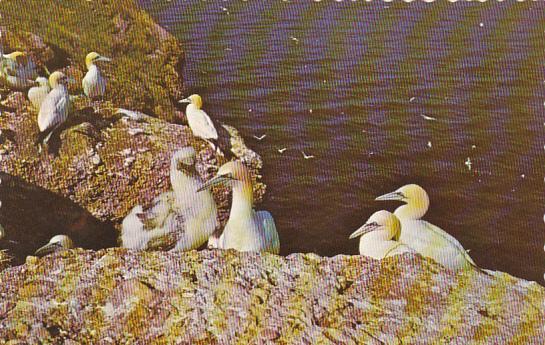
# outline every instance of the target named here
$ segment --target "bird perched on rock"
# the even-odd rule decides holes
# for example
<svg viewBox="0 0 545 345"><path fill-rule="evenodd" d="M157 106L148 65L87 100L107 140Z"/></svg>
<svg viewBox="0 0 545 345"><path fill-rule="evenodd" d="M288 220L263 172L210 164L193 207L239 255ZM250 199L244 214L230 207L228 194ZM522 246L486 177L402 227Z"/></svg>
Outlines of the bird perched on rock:
<svg viewBox="0 0 545 345"><path fill-rule="evenodd" d="M421 219L426 213L429 207L429 199L428 195L424 189L418 185L414 184L410 184L402 187L393 192L381 196L375 199L380 201L389 200L394 200L403 202L406 204L397 208L394 213L399 219L401 223L401 232L399 240L422 255L431 258L448 269L457 270L471 268L477 268L475 263L468 254L461 244L452 236L438 227L428 222Z"/></svg>
<svg viewBox="0 0 545 345"><path fill-rule="evenodd" d="M49 83L52 89L41 104L38 116L38 124L40 132L36 141L37 144L46 144L55 130L66 121L69 112L70 102L67 85L68 85L68 77L58 70L50 75L49 79Z"/></svg>
<svg viewBox="0 0 545 345"><path fill-rule="evenodd" d="M44 77L39 77L34 81L39 85L30 88L27 95L29 100L30 100L35 109L39 110L42 103L45 99L48 94L51 90L48 79Z"/></svg>
<svg viewBox="0 0 545 345"><path fill-rule="evenodd" d="M194 94L178 102L183 103L189 103L186 108L186 115L189 126L195 136L208 142L215 151L219 152L218 144L217 146L218 135L217 131L210 117L201 108L203 103L201 96Z"/></svg>
<svg viewBox="0 0 545 345"><path fill-rule="evenodd" d="M82 81L83 90L86 96L92 99L98 98L103 96L105 92L107 81L98 67L95 63L99 61L105 61L109 62L112 59L102 56L95 52L92 52L86 55L85 63L88 70Z"/></svg>
<svg viewBox="0 0 545 345"><path fill-rule="evenodd" d="M279 239L274 220L271 214L267 211L259 211L257 212L253 210L253 189L252 182L249 171L243 163L236 161L232 161L221 166L216 176L209 181L198 190L202 191L218 184L227 184L231 186L233 191L233 198L229 218L221 236L217 240L217 247L221 249L228 249L232 248L241 251L245 251L268 252L278 254L280 247Z"/></svg>
<svg viewBox="0 0 545 345"><path fill-rule="evenodd" d="M123 221L121 238L122 246L126 248L141 250L159 249L164 250L188 250L197 248L203 244L218 226L216 205L210 192L204 193L197 193L198 189L202 186L202 182L195 168L195 150L191 147L185 147L175 152L171 159L170 176L172 191L163 193L154 199L151 204L146 206L138 205L133 208Z"/></svg>
<svg viewBox="0 0 545 345"><path fill-rule="evenodd" d="M33 85L34 83L34 79L38 76L36 65L32 58L25 53L19 51L15 51L9 54L4 54L0 51L0 82L9 87L15 89L24 89Z"/></svg>
<svg viewBox="0 0 545 345"><path fill-rule="evenodd" d="M360 237L359 250L360 255L372 257L379 260L386 257L414 251L399 241L401 226L399 219L393 214L385 210L374 212L364 225L350 235L350 239Z"/></svg>
<svg viewBox="0 0 545 345"><path fill-rule="evenodd" d="M49 242L45 245L36 250L35 255L38 256L44 256L51 253L55 252L70 249L75 247L72 241L68 236L64 235L57 235L52 237Z"/></svg>

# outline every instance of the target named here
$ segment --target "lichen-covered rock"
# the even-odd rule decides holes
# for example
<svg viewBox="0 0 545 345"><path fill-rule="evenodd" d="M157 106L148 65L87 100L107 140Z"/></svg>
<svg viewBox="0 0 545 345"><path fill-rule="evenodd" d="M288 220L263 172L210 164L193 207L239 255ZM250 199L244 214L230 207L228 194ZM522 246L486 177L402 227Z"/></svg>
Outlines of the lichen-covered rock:
<svg viewBox="0 0 545 345"><path fill-rule="evenodd" d="M80 344L267 344L453 344L488 343L537 344L545 341L545 289L538 285L503 274L488 276L475 271L454 274L419 256L407 254L379 261L359 256L340 256L324 258L311 254L294 254L285 258L273 255L214 250L197 252L134 252L121 249L109 249L96 252L78 249L59 253L4 270L0 275L0 339L30 343L42 342L59 344L74 341Z"/></svg>
<svg viewBox="0 0 545 345"><path fill-rule="evenodd" d="M215 172L215 168L225 162L227 158L215 154L207 143L194 137L187 126L173 124L146 115L143 121L135 121L116 114L110 102L99 103L97 111L83 105L86 100L75 100L75 113L57 137L51 139L50 146L58 146L52 154L46 151L39 153L34 141L38 132L34 113L27 101L13 111L4 111L0 117L1 138L0 153L0 194L0 222L5 228L8 249L21 261L55 234L64 233L72 237L78 245L86 248L97 249L116 245L116 231L125 215L137 204L148 202L159 194L171 188L169 177L170 159L174 151L189 144L197 150L197 169L204 180L209 179ZM255 178L255 198L260 200L264 192L264 185L257 181L262 163L260 157L247 148L241 138L234 138L232 152L243 152L243 156L235 156L247 162ZM221 220L225 220L228 210L229 190L221 187L215 190Z"/></svg>
<svg viewBox="0 0 545 345"><path fill-rule="evenodd" d="M72 94L82 93L81 81L86 71L84 60L87 53L94 51L112 58L112 62L100 65L109 81L106 98L120 107L139 110L171 121L175 120L174 106L172 101L180 97L183 84L181 72L184 56L179 42L171 35L153 21L145 11L141 10L133 0L110 0L92 1L72 0L54 1L32 0L19 0L15 1L0 1L0 44L6 53L15 50L27 51L42 66L46 66L50 70L63 69L78 81L69 87Z"/></svg>

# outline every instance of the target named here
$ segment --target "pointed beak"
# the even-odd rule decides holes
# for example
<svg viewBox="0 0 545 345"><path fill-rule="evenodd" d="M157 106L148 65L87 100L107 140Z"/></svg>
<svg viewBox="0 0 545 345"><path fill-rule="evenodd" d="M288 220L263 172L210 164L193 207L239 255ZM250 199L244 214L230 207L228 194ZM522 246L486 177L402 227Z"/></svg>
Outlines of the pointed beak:
<svg viewBox="0 0 545 345"><path fill-rule="evenodd" d="M361 236L368 233L379 229L382 226L375 224L365 224L351 234L349 237L349 239L353 239Z"/></svg>
<svg viewBox="0 0 545 345"><path fill-rule="evenodd" d="M99 57L95 60L98 61L103 61L110 62L111 60L110 58L102 56Z"/></svg>
<svg viewBox="0 0 545 345"><path fill-rule="evenodd" d="M180 100L179 103L191 103L191 100L187 98Z"/></svg>
<svg viewBox="0 0 545 345"><path fill-rule="evenodd" d="M206 182L205 184L200 187L197 191L198 192L202 191L206 189L209 189L214 186L226 183L229 179L225 177L221 176L215 176L215 177Z"/></svg>
<svg viewBox="0 0 545 345"><path fill-rule="evenodd" d="M36 256L44 256L48 254L52 253L62 248L59 243L49 243L45 245L36 250L35 253Z"/></svg>
<svg viewBox="0 0 545 345"><path fill-rule="evenodd" d="M403 193L399 192L395 191L397 192L392 192L378 197L374 200L379 201L387 201L389 200L402 201L405 199L405 195Z"/></svg>

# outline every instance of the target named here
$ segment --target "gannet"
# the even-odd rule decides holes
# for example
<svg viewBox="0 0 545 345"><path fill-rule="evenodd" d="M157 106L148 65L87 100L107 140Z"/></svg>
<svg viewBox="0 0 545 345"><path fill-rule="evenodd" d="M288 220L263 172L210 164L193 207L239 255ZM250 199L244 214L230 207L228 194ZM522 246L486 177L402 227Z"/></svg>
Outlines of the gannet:
<svg viewBox="0 0 545 345"><path fill-rule="evenodd" d="M16 89L23 89L31 86L34 84L34 80L37 76L36 65L32 58L23 52L17 51L8 54L4 54L0 52L0 81L9 87Z"/></svg>
<svg viewBox="0 0 545 345"><path fill-rule="evenodd" d="M397 208L394 213L399 219L401 223L401 234L398 240L413 249L422 255L431 258L448 269L455 270L471 268L477 268L475 263L456 239L440 228L428 222L420 219L427 213L429 205L429 199L428 195L423 188L415 184L410 184L404 186L393 192L381 196L375 199L380 201L391 200L401 201L406 204Z"/></svg>
<svg viewBox="0 0 545 345"><path fill-rule="evenodd" d="M401 226L399 219L393 214L385 210L374 212L364 225L350 235L350 239L356 238L361 236L359 246L360 255L368 256L378 260L386 257L414 251L399 241Z"/></svg>
<svg viewBox="0 0 545 345"><path fill-rule="evenodd" d="M216 152L218 150L217 142L218 138L218 134L210 117L201 109L202 105L202 99L198 94L193 94L187 98L180 100L179 103L189 103L186 108L186 114L189 126L195 136L208 142Z"/></svg>
<svg viewBox="0 0 545 345"><path fill-rule="evenodd" d="M43 246L36 250L35 255L38 256L44 256L51 253L64 250L73 248L74 246L72 240L68 236L64 235L56 235L50 239L49 243Z"/></svg>
<svg viewBox="0 0 545 345"><path fill-rule="evenodd" d="M271 214L266 211L259 211L257 212L253 210L253 191L252 182L249 171L242 162L232 161L223 165L219 170L216 176L199 189L201 191L218 184L226 183L232 186L233 192L233 198L229 218L221 236L218 240L217 248L228 249L232 248L241 251L245 251L268 252L278 254L280 243L274 220Z"/></svg>
<svg viewBox="0 0 545 345"><path fill-rule="evenodd" d="M195 150L191 147L185 147L175 152L171 159L170 176L172 191L164 193L155 198L150 206L137 205L125 218L122 225L122 247L140 250L160 249L189 250L197 248L203 244L218 226L216 205L210 192L202 193L196 193L203 184L195 169Z"/></svg>
<svg viewBox="0 0 545 345"><path fill-rule="evenodd" d="M67 120L70 104L69 96L67 87L68 79L62 72L56 71L49 76L49 83L52 89L41 104L38 116L38 124L40 132L36 141L37 144L48 142L53 132Z"/></svg>
<svg viewBox="0 0 545 345"><path fill-rule="evenodd" d="M92 52L86 55L85 63L88 70L82 81L82 85L85 95L92 99L98 98L103 96L105 92L107 80L103 76L100 70L95 64L95 62L100 61L112 61L109 58L102 56L95 52Z"/></svg>
<svg viewBox="0 0 545 345"><path fill-rule="evenodd" d="M45 98L51 90L48 79L44 77L38 77L35 82L39 85L30 88L27 95L33 106L39 111L41 105Z"/></svg>

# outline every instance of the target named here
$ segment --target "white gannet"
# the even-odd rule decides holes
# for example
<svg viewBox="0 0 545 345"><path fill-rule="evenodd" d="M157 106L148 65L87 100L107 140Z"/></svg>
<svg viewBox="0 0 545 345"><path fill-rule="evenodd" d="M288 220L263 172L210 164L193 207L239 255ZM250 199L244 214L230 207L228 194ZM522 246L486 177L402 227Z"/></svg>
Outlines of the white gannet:
<svg viewBox="0 0 545 345"><path fill-rule="evenodd" d="M376 212L368 219L366 223L357 230L351 234L349 238L352 239L361 236L359 246L359 251L360 255L368 256L379 260L386 257L414 251L399 241L401 226L399 219L393 214L385 210L381 210Z"/></svg>
<svg viewBox="0 0 545 345"><path fill-rule="evenodd" d="M48 79L44 77L38 77L35 82L39 85L30 88L27 95L32 104L35 108L35 109L39 110L42 103L48 94L51 90Z"/></svg>
<svg viewBox="0 0 545 345"><path fill-rule="evenodd" d="M102 56L95 52L92 52L86 55L85 62L86 66L88 70L82 81L82 87L85 95L90 98L93 99L104 96L107 81L95 63L95 62L102 61L111 61L111 59L106 57Z"/></svg>
<svg viewBox="0 0 545 345"><path fill-rule="evenodd" d="M189 103L186 108L186 114L189 126L195 136L208 142L216 152L218 150L217 142L218 138L218 134L212 121L208 115L201 109L202 105L202 99L198 94L194 94L178 102L183 103Z"/></svg>
<svg viewBox="0 0 545 345"><path fill-rule="evenodd" d="M53 132L66 121L69 112L70 102L67 86L68 82L68 78L61 72L57 71L50 75L49 79L49 83L52 89L41 104L38 116L38 124L40 132L36 143L39 144L48 142Z"/></svg>
<svg viewBox="0 0 545 345"><path fill-rule="evenodd" d="M394 213L399 219L401 223L401 234L399 240L422 255L431 258L448 269L455 270L471 268L477 268L475 263L457 240L446 232L438 227L428 222L420 219L427 213L429 205L429 197L425 190L421 187L415 184L410 184L404 186L393 192L381 196L375 199L380 201L391 200L401 201L406 204L397 208Z"/></svg>
<svg viewBox="0 0 545 345"><path fill-rule="evenodd" d="M217 241L218 248L224 249L228 249L232 248L241 251L245 251L268 252L278 254L280 245L278 235L273 217L268 211L259 211L257 212L253 210L253 192L252 181L248 170L242 162L232 161L223 165L219 170L216 176L206 183L200 190L206 189L218 184L226 183L232 186L233 192L233 199L229 218L221 236Z"/></svg>
<svg viewBox="0 0 545 345"><path fill-rule="evenodd" d="M16 89L23 89L32 86L37 75L36 65L32 58L25 53L19 51L15 51L9 54L4 54L0 52L0 81L9 87Z"/></svg>
<svg viewBox="0 0 545 345"><path fill-rule="evenodd" d="M48 243L35 251L35 256L44 256L51 253L68 249L74 248L73 242L68 236L64 235L57 235L52 237Z"/></svg>
<svg viewBox="0 0 545 345"><path fill-rule="evenodd" d="M195 150L191 147L185 147L175 152L171 159L170 176L172 191L163 193L154 199L150 206L145 207L138 205L123 219L121 241L124 248L144 250L158 249L189 250L197 248L203 244L218 226L216 205L210 192L202 193L196 193L203 184L195 169Z"/></svg>

